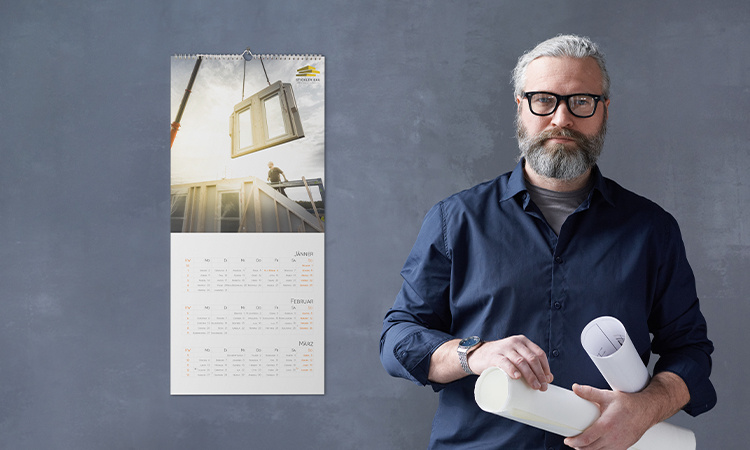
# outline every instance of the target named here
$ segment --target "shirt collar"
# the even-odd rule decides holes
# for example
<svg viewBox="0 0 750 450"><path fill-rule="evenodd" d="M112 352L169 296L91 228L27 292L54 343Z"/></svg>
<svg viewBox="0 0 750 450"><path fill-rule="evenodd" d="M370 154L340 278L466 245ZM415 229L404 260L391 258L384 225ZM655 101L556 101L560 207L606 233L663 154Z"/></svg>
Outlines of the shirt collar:
<svg viewBox="0 0 750 450"><path fill-rule="evenodd" d="M524 159L522 158L511 173L506 186L500 198L500 203L514 197L520 193L528 193L523 170L524 164ZM599 191L606 201L614 206L613 196L611 190L597 165L592 168L592 176L594 179L592 191L585 202L587 205L591 202L594 191ZM524 195L524 208L530 196Z"/></svg>

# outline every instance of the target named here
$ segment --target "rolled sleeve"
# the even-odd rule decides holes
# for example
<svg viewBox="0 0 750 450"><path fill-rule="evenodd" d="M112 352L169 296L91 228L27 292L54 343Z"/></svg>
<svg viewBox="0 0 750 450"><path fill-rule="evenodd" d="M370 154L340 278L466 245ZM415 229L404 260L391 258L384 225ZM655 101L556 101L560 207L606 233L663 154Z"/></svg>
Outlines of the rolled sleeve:
<svg viewBox="0 0 750 450"><path fill-rule="evenodd" d="M415 324L401 323L395 325L381 335L381 362L388 373L393 376L405 378L423 386L433 384L428 379L431 355L438 347L453 338L446 333L435 330L430 330ZM433 386L439 389L439 385Z"/></svg>
<svg viewBox="0 0 750 450"><path fill-rule="evenodd" d="M429 382L428 377L431 355L442 344L453 338L450 333L451 319L448 296L450 283L451 263L445 248L441 204L437 204L426 216L416 242L401 272L404 282L392 309L388 311L383 322L380 346L381 361L387 372L393 376L405 378L421 385L431 385L438 391L442 386Z"/></svg>
<svg viewBox="0 0 750 450"><path fill-rule="evenodd" d="M684 381L690 394L690 402L682 409L692 416L696 416L713 408L717 401L715 389L709 379L711 363L710 357L703 351L688 347L661 357L655 365L654 373L666 371L674 373Z"/></svg>
<svg viewBox="0 0 750 450"><path fill-rule="evenodd" d="M657 285L657 300L653 306L649 326L650 330L653 334L652 351L661 356L654 367L654 373L665 371L674 373L682 378L690 392L690 402L683 408L688 414L695 416L711 409L716 403L717 399L714 387L709 379L712 363L710 356L714 349L713 344L708 338L706 321L700 310L699 301L696 293L694 276L686 257L684 246L678 226L672 217L668 215L669 220L665 229L665 234L659 278Z"/></svg>

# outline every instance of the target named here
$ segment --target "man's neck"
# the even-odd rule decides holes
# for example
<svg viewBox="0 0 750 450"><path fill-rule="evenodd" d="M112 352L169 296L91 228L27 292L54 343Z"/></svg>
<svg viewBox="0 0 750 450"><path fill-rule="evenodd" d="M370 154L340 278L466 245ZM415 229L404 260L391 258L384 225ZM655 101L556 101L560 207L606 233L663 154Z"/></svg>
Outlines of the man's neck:
<svg viewBox="0 0 750 450"><path fill-rule="evenodd" d="M584 188L588 182L591 173L591 169L588 169L583 175L571 180L564 180L545 177L537 173L525 163L524 168L524 175L529 182L535 186L545 189L558 192L566 192L575 191Z"/></svg>

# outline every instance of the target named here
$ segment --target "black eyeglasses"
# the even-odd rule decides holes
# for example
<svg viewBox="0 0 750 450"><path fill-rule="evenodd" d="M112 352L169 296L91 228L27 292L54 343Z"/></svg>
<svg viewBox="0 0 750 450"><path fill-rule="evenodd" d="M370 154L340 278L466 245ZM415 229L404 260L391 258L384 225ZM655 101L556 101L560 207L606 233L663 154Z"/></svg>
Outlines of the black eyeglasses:
<svg viewBox="0 0 750 450"><path fill-rule="evenodd" d="M524 95L528 101L530 110L534 115L541 116L547 116L553 114L558 107L561 101L565 103L569 111L575 116L581 118L588 118L595 114L597 105L599 101L604 101L605 97L597 95L582 93L567 95L560 95L548 92L525 92Z"/></svg>

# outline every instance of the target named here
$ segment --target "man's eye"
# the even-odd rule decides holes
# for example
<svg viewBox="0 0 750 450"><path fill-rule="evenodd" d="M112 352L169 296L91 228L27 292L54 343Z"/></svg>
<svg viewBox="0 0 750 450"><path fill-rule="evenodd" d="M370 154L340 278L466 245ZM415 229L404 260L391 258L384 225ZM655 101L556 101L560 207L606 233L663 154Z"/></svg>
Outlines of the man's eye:
<svg viewBox="0 0 750 450"><path fill-rule="evenodd" d="M535 103L542 104L550 104L555 102L557 100L553 97L536 97L534 100Z"/></svg>

